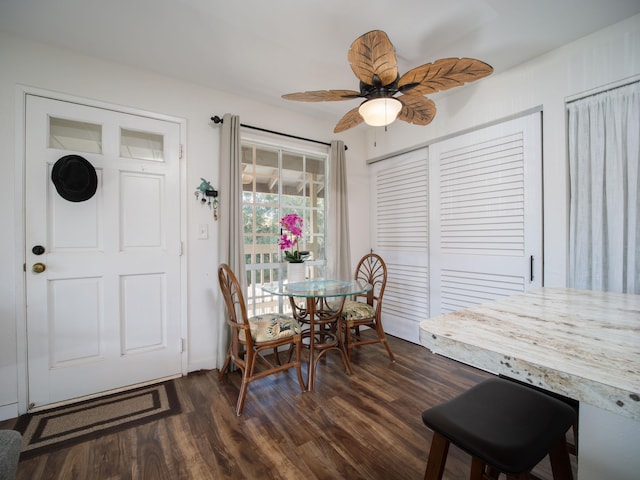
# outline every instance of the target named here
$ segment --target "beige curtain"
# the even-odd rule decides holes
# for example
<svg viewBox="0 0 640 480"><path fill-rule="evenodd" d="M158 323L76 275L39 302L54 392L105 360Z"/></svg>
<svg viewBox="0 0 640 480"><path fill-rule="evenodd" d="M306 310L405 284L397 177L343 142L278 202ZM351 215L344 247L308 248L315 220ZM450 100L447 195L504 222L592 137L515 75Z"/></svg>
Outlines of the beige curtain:
<svg viewBox="0 0 640 480"><path fill-rule="evenodd" d="M353 275L351 262L350 251L349 217L347 187L346 156L343 141L332 141L330 151L328 187L328 233L326 241L327 273L327 278L351 279Z"/></svg>
<svg viewBox="0 0 640 480"><path fill-rule="evenodd" d="M242 175L240 137L240 120L238 115L224 114L220 140L220 207L219 211L220 219L219 258L221 263L227 263L235 273L241 286L243 292L247 292L247 282L245 268L242 214L242 186L241 179ZM217 369L222 367L228 347L229 335L223 304L221 316L219 315L218 328Z"/></svg>

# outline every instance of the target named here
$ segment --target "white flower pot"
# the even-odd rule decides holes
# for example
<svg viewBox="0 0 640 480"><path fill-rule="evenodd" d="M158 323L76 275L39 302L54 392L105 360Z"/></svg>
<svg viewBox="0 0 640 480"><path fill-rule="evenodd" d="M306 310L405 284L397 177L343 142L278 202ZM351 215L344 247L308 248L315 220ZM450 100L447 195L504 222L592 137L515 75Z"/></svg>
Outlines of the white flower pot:
<svg viewBox="0 0 640 480"><path fill-rule="evenodd" d="M306 279L306 268L305 263L297 263L287 262L287 277L288 283L295 283L304 282Z"/></svg>

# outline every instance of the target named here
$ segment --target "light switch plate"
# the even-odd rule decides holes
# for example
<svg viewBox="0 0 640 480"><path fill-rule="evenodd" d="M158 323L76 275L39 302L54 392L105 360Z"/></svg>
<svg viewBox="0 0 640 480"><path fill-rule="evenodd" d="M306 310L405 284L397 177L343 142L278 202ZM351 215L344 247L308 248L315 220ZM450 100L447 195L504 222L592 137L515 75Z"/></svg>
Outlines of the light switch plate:
<svg viewBox="0 0 640 480"><path fill-rule="evenodd" d="M201 224L198 227L197 239L208 239L209 235L208 230L208 225L206 224Z"/></svg>

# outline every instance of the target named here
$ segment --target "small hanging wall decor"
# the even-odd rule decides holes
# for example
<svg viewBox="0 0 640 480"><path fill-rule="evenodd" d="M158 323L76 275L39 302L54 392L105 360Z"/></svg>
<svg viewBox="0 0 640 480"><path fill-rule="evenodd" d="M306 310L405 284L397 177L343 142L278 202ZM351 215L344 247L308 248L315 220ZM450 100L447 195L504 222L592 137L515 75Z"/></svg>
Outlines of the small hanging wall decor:
<svg viewBox="0 0 640 480"><path fill-rule="evenodd" d="M213 216L214 220L218 220L218 191L211 186L210 182L201 177L201 183L195 191L194 194L197 200L203 205L207 204L209 208L213 210Z"/></svg>

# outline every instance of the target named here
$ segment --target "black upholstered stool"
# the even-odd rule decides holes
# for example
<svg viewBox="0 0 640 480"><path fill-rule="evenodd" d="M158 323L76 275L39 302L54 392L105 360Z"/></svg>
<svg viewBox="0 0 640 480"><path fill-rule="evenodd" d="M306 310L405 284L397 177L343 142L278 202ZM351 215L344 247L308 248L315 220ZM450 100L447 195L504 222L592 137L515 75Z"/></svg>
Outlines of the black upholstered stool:
<svg viewBox="0 0 640 480"><path fill-rule="evenodd" d="M504 379L492 378L475 386L452 400L424 411L422 415L423 421L434 432L424 480L442 479L450 442L472 455L472 460L470 479L497 478L500 472L507 474L507 478L529 478L529 472L549 453L554 480L573 479L565 435L576 419L576 411L567 404L548 395Z"/></svg>

